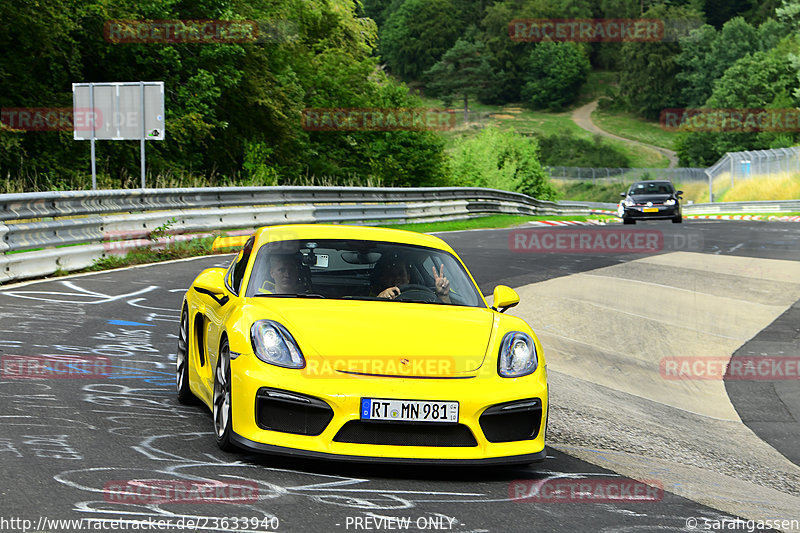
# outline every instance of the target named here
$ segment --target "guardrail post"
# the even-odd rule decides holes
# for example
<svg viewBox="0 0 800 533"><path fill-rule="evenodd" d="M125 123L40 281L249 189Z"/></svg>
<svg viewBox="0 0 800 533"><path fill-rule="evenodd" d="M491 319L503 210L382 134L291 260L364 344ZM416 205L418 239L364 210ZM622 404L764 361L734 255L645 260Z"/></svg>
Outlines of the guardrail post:
<svg viewBox="0 0 800 533"><path fill-rule="evenodd" d="M8 233L8 227L5 225L0 225L0 252L5 252L10 248L6 242L6 236Z"/></svg>

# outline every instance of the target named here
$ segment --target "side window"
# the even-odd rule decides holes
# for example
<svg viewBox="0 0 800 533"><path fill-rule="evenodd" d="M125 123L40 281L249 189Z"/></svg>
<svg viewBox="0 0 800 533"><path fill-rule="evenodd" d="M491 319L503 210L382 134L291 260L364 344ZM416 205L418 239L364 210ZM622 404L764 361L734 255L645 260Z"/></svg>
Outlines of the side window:
<svg viewBox="0 0 800 533"><path fill-rule="evenodd" d="M241 250L231 269L230 280L230 288L235 294L239 294L247 265L253 249L254 241L254 237L250 237Z"/></svg>

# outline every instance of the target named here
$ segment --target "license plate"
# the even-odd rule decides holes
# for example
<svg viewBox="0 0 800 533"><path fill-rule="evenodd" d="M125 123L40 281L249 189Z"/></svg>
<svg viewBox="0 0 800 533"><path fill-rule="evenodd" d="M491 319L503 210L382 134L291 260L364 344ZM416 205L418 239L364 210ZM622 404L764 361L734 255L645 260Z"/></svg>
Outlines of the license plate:
<svg viewBox="0 0 800 533"><path fill-rule="evenodd" d="M459 403L452 401L430 401L362 398L361 403L361 420L397 421L453 423L458 423Z"/></svg>
<svg viewBox="0 0 800 533"><path fill-rule="evenodd" d="M643 208L643 212L658 212L659 210L659 209L655 207L651 207L649 208Z"/></svg>

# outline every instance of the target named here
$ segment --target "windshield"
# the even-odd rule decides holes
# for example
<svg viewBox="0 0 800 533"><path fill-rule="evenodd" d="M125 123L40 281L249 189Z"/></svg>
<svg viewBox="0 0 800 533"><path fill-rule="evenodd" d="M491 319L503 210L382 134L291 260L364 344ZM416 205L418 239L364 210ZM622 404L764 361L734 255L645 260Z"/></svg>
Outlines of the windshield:
<svg viewBox="0 0 800 533"><path fill-rule="evenodd" d="M258 252L248 284L246 297L316 298L353 299L392 302L398 301L481 307L485 306L476 287L460 263L451 253L431 248L378 241L318 239L284 241L266 244Z"/></svg>
<svg viewBox="0 0 800 533"><path fill-rule="evenodd" d="M666 194L672 194L674 190L670 182L643 182L633 184L630 189L629 195Z"/></svg>

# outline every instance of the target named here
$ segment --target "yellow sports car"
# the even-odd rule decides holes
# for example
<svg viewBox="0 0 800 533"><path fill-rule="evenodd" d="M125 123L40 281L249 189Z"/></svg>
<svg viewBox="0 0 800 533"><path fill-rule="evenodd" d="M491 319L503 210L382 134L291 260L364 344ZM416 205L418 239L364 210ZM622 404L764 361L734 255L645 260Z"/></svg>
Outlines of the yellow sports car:
<svg viewBox="0 0 800 533"><path fill-rule="evenodd" d="M260 228L251 236L239 238L240 251L228 268L210 268L199 274L185 295L181 313L177 359L177 392L181 403L197 397L212 410L217 443L224 451L238 448L308 457L354 461L450 464L498 464L538 462L544 460L548 396L544 355L537 337L523 320L502 313L520 300L510 287L497 286L490 308L463 263L446 243L437 237L399 230L339 225L289 225Z"/></svg>

